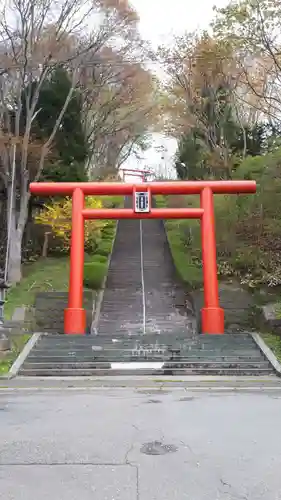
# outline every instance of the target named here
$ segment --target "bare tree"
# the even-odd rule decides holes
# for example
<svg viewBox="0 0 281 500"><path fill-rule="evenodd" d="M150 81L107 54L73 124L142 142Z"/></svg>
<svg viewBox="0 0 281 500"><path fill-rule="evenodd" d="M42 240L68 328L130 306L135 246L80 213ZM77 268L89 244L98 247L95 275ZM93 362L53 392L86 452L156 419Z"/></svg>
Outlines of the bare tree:
<svg viewBox="0 0 281 500"><path fill-rule="evenodd" d="M217 10L217 14L213 24L214 35L223 43L231 46L233 58L239 71L239 83L237 89L237 97L241 107L250 109L251 118L264 119L281 124L281 61L280 57L281 51L280 33L281 25L281 5L279 0L243 0L230 2L226 7Z"/></svg>
<svg viewBox="0 0 281 500"><path fill-rule="evenodd" d="M0 15L0 175L7 197L8 229L7 259L8 280L13 283L21 280L21 262L22 240L28 214L29 192L28 188L30 180L38 180L58 129L76 86L80 83L81 69L90 51L93 58L99 51L122 33L123 26L120 22L120 11L100 0L6 0ZM32 136L32 123L36 115L41 110L36 110L41 88L50 77L55 68L62 65L67 69L72 80L72 84L63 106L58 112L55 124L48 138L40 145ZM35 154L36 162L30 160Z"/></svg>
<svg viewBox="0 0 281 500"><path fill-rule="evenodd" d="M233 133L234 126L233 100L236 81L233 77L236 69L233 62L229 57L229 48L207 34L190 33L176 39L173 48L159 50L159 55L168 74L168 78L165 87L165 91L167 98L167 111L171 117L170 124L171 133L178 137L191 133L196 133L204 148L204 155L213 171L217 168L224 174L231 176L231 168L229 139Z"/></svg>
<svg viewBox="0 0 281 500"><path fill-rule="evenodd" d="M112 172L122 164L134 150L146 145L143 138L151 128L156 126L158 119L158 94L157 83L150 72L144 68L142 64L135 62L135 56L132 57L131 43L121 51L105 49L100 55L101 59L92 72L85 80L84 89L84 124L90 149L89 164L91 173L104 169L105 173ZM108 58L111 62L110 68L107 63Z"/></svg>

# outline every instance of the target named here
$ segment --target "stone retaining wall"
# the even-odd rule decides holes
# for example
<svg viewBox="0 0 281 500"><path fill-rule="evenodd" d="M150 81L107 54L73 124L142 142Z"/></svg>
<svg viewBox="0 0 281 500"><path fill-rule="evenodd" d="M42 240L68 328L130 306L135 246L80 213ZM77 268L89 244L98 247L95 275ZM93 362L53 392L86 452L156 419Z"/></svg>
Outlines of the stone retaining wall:
<svg viewBox="0 0 281 500"><path fill-rule="evenodd" d="M64 310L67 306L68 294L67 292L57 292L41 292L36 295L35 304L35 319L37 331L53 333L63 333L64 314ZM93 305L95 298L95 293L90 290L84 290L84 308L86 309L87 321L87 332L90 331L92 321Z"/></svg>
<svg viewBox="0 0 281 500"><path fill-rule="evenodd" d="M238 285L225 283L220 283L219 288L220 306L224 309L225 317L225 325L228 332L233 333L237 333L243 331L249 331L253 326L253 308L255 304L252 294ZM197 321L201 326L201 316L200 312L204 302L204 294L203 289L192 292L193 304L196 311Z"/></svg>

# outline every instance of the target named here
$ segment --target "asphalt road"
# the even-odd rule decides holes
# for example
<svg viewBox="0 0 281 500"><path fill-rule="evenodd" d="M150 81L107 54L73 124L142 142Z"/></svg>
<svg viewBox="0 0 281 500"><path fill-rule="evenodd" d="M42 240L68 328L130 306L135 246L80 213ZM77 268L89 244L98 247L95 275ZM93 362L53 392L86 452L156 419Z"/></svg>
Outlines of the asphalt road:
<svg viewBox="0 0 281 500"><path fill-rule="evenodd" d="M0 500L125 500L276 500L281 499L281 390L230 392L189 391L183 389L163 389L121 388L89 388L36 391L22 390L0 392Z"/></svg>

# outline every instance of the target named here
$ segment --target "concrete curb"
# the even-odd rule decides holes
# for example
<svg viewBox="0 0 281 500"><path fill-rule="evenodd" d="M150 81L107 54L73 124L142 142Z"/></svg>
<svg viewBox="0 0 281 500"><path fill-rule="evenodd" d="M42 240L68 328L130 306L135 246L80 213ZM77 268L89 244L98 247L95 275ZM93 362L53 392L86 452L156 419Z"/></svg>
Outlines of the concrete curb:
<svg viewBox="0 0 281 500"><path fill-rule="evenodd" d="M8 378L11 378L17 375L22 365L32 349L35 346L39 339L41 335L41 333L34 333L27 343L26 344L23 349L14 362L10 369L8 373Z"/></svg>
<svg viewBox="0 0 281 500"><path fill-rule="evenodd" d="M250 334L257 345L274 369L276 373L280 378L281 376L281 365L272 351L266 344L263 340L258 333L250 333Z"/></svg>
<svg viewBox="0 0 281 500"><path fill-rule="evenodd" d="M171 384L173 386L179 383L188 383L192 382L199 383L204 383L229 382L230 384L237 383L253 382L266 383L273 380L277 380L275 376L270 375L264 376L253 376L201 375L185 375L173 379L169 376L153 375L150 376L138 374L134 375L123 375L87 376L28 376L22 375L17 378L17 382L22 381L30 382L34 381L38 382L43 381L54 382L58 381L73 382L87 381L94 384L111 385L118 385L122 388L124 383L135 386L139 382L148 387L155 384L160 385L167 383ZM278 378L278 383L281 388L279 379Z"/></svg>
<svg viewBox="0 0 281 500"><path fill-rule="evenodd" d="M205 391L238 392L243 391L246 393L249 391L281 391L281 380L274 375L269 377L204 377L198 376L181 378L172 381L168 378L158 377L154 377L150 379L141 376L127 377L129 376L100 378L90 377L70 377L66 378L60 377L30 377L20 376L13 379L0 382L0 391L40 391L44 390L49 391L55 390L84 391L92 391L101 392L113 390L129 390L133 388L136 391L158 391L166 394L172 390L175 391L183 390L188 391Z"/></svg>
<svg viewBox="0 0 281 500"><path fill-rule="evenodd" d="M97 329L100 313L101 308L106 285L107 278L110 265L114 247L118 228L118 225L119 221L117 221L113 240L110 254L108 258L108 263L107 272L104 278L101 289L100 290L97 295L97 297L95 305L95 310L93 315L93 319L91 327L91 333L97 335Z"/></svg>

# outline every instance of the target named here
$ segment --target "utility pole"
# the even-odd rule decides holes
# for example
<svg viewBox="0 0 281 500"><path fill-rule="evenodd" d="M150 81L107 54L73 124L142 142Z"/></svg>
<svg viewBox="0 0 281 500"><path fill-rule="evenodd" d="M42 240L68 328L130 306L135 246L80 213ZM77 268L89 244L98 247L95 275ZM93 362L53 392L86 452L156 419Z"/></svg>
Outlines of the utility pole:
<svg viewBox="0 0 281 500"><path fill-rule="evenodd" d="M0 352L6 351L10 349L11 345L10 339L9 339L7 335L9 331L4 325L4 308L6 292L9 287L8 286L5 282L5 280L0 280Z"/></svg>
<svg viewBox="0 0 281 500"><path fill-rule="evenodd" d="M8 336L10 330L4 326L4 308L7 290L10 288L7 282L8 278L9 258L10 247L11 233L11 219L13 207L14 199L15 180L16 160L16 143L14 143L12 151L12 163L11 161L12 171L11 196L8 205L9 208L8 213L8 223L6 253L4 273L4 279L0 280L0 352L9 350L11 346L11 342Z"/></svg>

